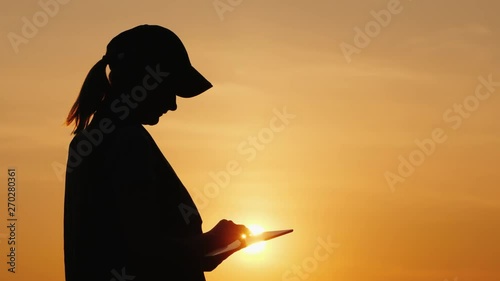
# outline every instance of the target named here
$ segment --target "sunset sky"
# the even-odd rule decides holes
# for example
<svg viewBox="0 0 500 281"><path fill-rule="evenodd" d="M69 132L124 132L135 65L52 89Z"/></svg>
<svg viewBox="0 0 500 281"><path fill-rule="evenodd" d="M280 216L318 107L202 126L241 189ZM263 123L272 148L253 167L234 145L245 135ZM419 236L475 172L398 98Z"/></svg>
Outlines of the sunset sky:
<svg viewBox="0 0 500 281"><path fill-rule="evenodd" d="M491 0L456 0L270 1L258 0L112 1L25 0L1 2L0 78L0 281L64 281L63 244L63 223L64 172L72 128L62 125L89 69L105 54L107 44L116 34L140 24L158 24L173 30L184 42L193 65L213 83L213 88L193 99L178 99L178 111L166 113L157 125L146 127L197 203L207 232L222 218L245 224L257 224L268 230L293 228L295 232L267 243L261 253L238 252L205 276L208 281L250 280L317 281L500 281L500 70L500 2ZM17 273L7 273L7 168L17 168ZM227 164L241 168L224 183L213 179L227 172ZM216 184L217 192L206 192Z"/></svg>

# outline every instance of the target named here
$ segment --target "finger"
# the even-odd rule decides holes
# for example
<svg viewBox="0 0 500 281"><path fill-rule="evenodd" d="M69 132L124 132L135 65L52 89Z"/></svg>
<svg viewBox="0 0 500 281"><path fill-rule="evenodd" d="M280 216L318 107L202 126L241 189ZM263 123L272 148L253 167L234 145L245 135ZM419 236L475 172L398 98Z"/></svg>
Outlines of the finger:
<svg viewBox="0 0 500 281"><path fill-rule="evenodd" d="M237 225L238 232L241 234L250 235L251 233L251 231L244 225Z"/></svg>

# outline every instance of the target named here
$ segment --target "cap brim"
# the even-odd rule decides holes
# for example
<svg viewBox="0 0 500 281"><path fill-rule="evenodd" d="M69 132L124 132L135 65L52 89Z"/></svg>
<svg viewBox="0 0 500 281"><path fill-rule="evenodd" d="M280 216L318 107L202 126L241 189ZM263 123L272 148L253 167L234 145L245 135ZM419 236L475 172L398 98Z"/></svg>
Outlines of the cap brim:
<svg viewBox="0 0 500 281"><path fill-rule="evenodd" d="M177 78L176 84L178 85L177 92L177 96L185 98L188 98L196 96L204 92L213 87L213 86L201 73L197 71L194 67L191 66L178 73Z"/></svg>

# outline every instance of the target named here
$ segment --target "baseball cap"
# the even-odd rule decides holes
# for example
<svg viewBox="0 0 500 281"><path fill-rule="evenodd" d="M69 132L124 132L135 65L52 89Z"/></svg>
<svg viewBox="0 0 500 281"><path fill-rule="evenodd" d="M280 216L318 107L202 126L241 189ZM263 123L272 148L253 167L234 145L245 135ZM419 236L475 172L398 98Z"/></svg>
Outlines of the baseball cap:
<svg viewBox="0 0 500 281"><path fill-rule="evenodd" d="M128 67L146 66L147 64L162 62L162 69L168 71L177 90L176 94L181 97L187 98L196 96L211 88L212 84L197 70L191 64L186 48L178 36L170 30L162 26L143 24L122 32L112 39L107 46L107 51L105 57L108 61L111 69L115 66Z"/></svg>

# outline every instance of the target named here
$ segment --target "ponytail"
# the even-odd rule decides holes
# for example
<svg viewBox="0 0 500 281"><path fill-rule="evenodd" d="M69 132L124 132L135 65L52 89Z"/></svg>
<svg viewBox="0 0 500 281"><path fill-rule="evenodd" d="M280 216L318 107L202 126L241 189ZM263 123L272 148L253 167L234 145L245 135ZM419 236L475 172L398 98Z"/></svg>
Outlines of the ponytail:
<svg viewBox="0 0 500 281"><path fill-rule="evenodd" d="M69 126L74 122L75 126L72 133L77 134L88 126L93 115L96 111L110 89L110 85L106 73L107 61L103 58L94 65L85 79L79 94L68 115L65 124Z"/></svg>

